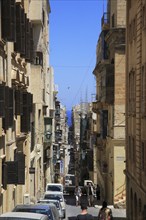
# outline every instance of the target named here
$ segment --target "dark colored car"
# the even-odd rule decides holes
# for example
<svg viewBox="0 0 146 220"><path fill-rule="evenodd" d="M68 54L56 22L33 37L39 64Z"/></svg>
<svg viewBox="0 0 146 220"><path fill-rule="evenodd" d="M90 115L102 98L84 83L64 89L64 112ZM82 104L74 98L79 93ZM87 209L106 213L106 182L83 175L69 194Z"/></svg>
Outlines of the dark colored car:
<svg viewBox="0 0 146 220"><path fill-rule="evenodd" d="M48 216L49 220L57 220L54 215L51 207L47 204L29 204L27 205L17 205L13 210L13 212L23 212L38 213L43 214ZM51 205L54 205L55 209L57 207L53 204Z"/></svg>
<svg viewBox="0 0 146 220"><path fill-rule="evenodd" d="M0 215L0 220L48 220L48 216L41 214L35 213L31 213L17 212L18 213L14 212L7 212Z"/></svg>
<svg viewBox="0 0 146 220"><path fill-rule="evenodd" d="M51 200L43 199L41 199L37 202L40 203L44 203L49 204L47 203L51 204L50 203L56 204L55 205L59 213L59 218L62 219L64 218L64 212L63 212L61 204L59 200L55 200L51 199L53 200L49 199Z"/></svg>

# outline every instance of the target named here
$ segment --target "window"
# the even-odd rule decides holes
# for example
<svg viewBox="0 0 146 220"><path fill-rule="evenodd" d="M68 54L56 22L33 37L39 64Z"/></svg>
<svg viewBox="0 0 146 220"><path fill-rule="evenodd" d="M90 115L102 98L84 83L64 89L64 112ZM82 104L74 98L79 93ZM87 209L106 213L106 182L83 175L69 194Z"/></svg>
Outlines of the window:
<svg viewBox="0 0 146 220"><path fill-rule="evenodd" d="M7 81L6 80L6 54L4 48L4 44L1 43L0 46L0 77L3 82Z"/></svg>
<svg viewBox="0 0 146 220"><path fill-rule="evenodd" d="M113 13L112 18L112 28L115 27L115 15Z"/></svg>
<svg viewBox="0 0 146 220"><path fill-rule="evenodd" d="M136 155L136 144L135 139L136 138L132 137L131 142L131 147L132 153L131 151L132 160L135 161L136 157L135 159ZM135 163L134 162L134 164L135 164Z"/></svg>
<svg viewBox="0 0 146 220"><path fill-rule="evenodd" d="M0 116L1 118L5 117L5 106L4 108L5 104L5 86L1 84L0 85Z"/></svg>
<svg viewBox="0 0 146 220"><path fill-rule="evenodd" d="M128 106L129 104L128 108L129 114L135 114L136 110L136 74L134 69L132 69L129 74L129 102Z"/></svg>
<svg viewBox="0 0 146 220"><path fill-rule="evenodd" d="M131 137L129 135L128 142L128 150L129 158L131 161Z"/></svg>
<svg viewBox="0 0 146 220"><path fill-rule="evenodd" d="M15 0L2 0L1 2L2 22L2 38L6 41L15 42L16 38L16 7Z"/></svg>
<svg viewBox="0 0 146 220"><path fill-rule="evenodd" d="M127 2L129 10L131 7L131 0L129 0Z"/></svg>
<svg viewBox="0 0 146 220"><path fill-rule="evenodd" d="M145 151L146 153L145 149L144 142L142 142L141 147L141 168L144 172L145 168Z"/></svg>
<svg viewBox="0 0 146 220"><path fill-rule="evenodd" d="M144 64L141 69L141 112L143 116L146 116L146 64Z"/></svg>
<svg viewBox="0 0 146 220"><path fill-rule="evenodd" d="M142 25L143 29L146 28L146 6L144 5L143 4L142 11Z"/></svg>
<svg viewBox="0 0 146 220"><path fill-rule="evenodd" d="M33 121L31 124L31 151L35 150L34 149L35 143L35 124Z"/></svg>
<svg viewBox="0 0 146 220"><path fill-rule="evenodd" d="M137 29L137 15L133 20L132 24L133 22L133 39L135 40L136 39Z"/></svg>

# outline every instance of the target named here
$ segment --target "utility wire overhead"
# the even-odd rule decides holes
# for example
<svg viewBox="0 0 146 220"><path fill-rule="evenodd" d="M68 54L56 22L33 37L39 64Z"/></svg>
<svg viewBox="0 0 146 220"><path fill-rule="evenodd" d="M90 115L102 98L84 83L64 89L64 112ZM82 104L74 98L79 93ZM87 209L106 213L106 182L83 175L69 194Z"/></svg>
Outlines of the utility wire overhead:
<svg viewBox="0 0 146 220"><path fill-rule="evenodd" d="M91 66L91 64L93 60L95 53L95 51L92 56L87 69L84 74L84 77L82 81L78 90L77 91L77 92L72 101L71 106L73 105L73 101L77 98L77 94L78 95L83 84L89 72L89 70Z"/></svg>

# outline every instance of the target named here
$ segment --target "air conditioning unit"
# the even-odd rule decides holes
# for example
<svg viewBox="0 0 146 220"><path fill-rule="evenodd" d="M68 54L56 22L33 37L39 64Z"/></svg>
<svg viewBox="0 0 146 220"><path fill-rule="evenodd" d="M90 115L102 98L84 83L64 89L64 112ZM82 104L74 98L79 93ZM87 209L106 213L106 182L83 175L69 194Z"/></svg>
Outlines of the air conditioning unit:
<svg viewBox="0 0 146 220"><path fill-rule="evenodd" d="M23 199L23 204L30 204L30 195L28 194L24 194Z"/></svg>

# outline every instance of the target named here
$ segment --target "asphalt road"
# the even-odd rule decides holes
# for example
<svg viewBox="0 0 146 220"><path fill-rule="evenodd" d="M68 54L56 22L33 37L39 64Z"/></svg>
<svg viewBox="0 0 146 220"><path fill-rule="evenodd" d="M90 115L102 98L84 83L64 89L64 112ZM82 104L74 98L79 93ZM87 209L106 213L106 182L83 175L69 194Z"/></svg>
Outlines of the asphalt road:
<svg viewBox="0 0 146 220"><path fill-rule="evenodd" d="M75 203L75 196L73 196L65 195L64 198L65 196L66 204L66 220L75 220L77 215L81 212L80 206L76 206ZM124 209L116 209L111 206L108 206L112 209L114 220L126 220L126 210ZM98 213L101 206L100 202L95 201L95 207L88 207L88 213L93 215L95 220L97 220ZM87 200L86 196L83 196L82 199L82 201L87 201Z"/></svg>

